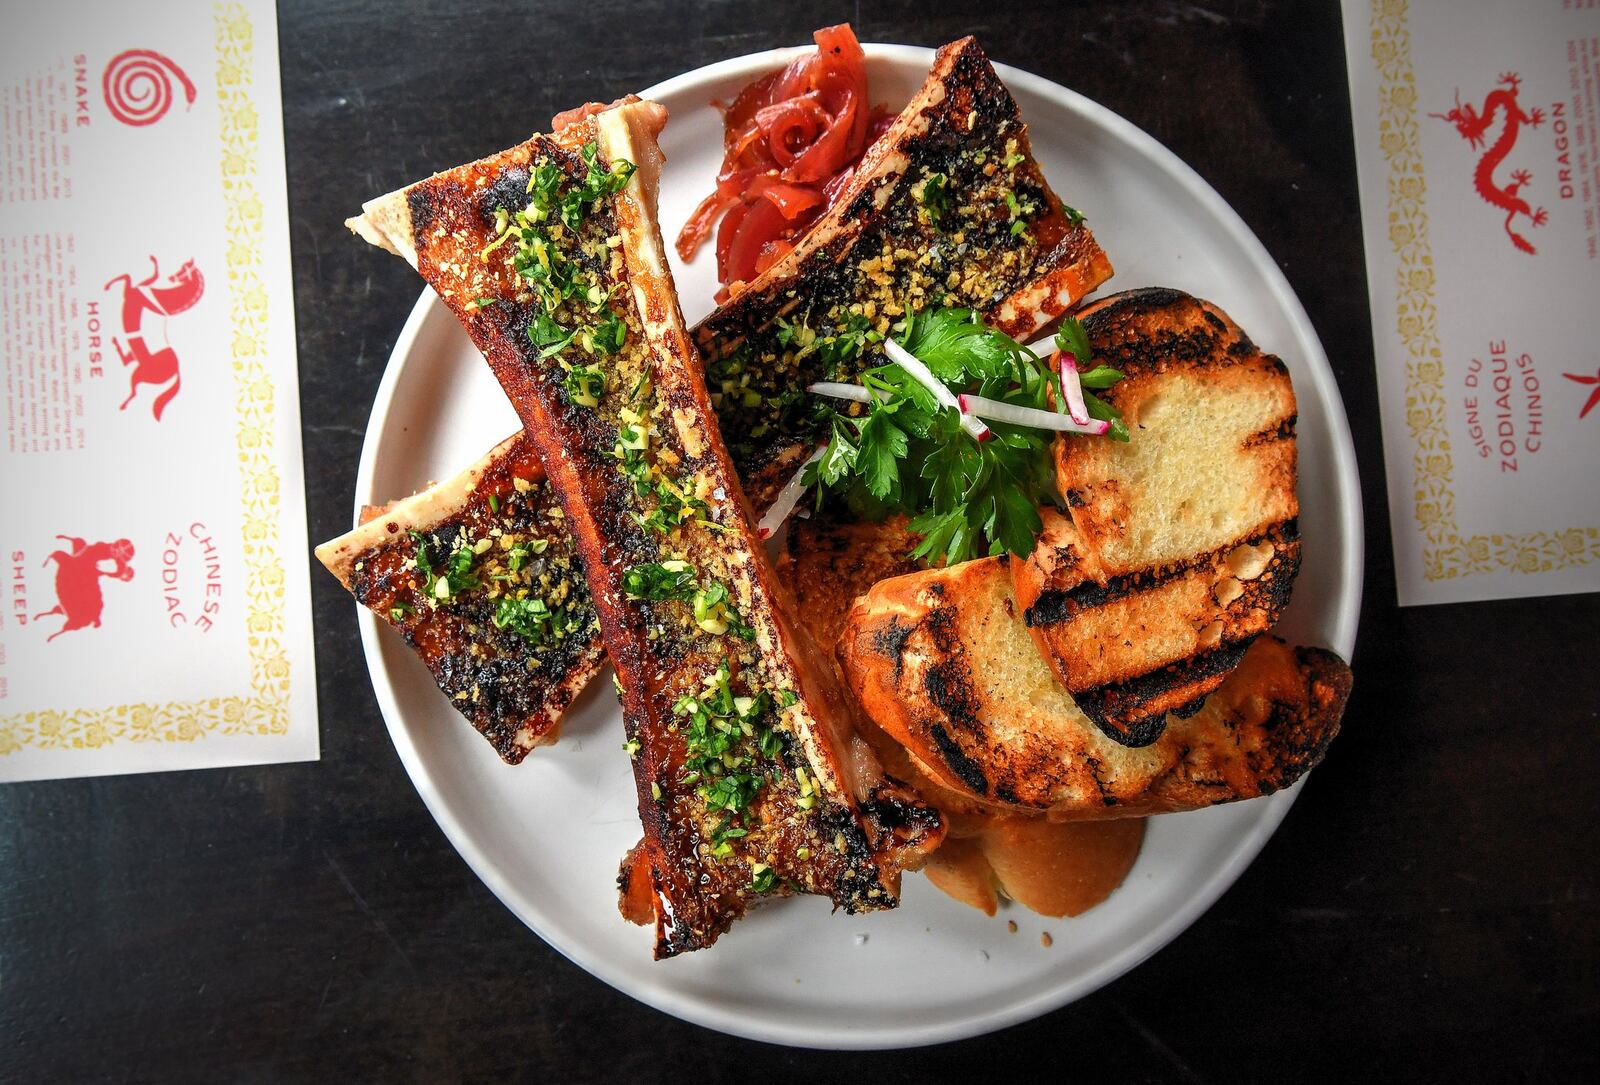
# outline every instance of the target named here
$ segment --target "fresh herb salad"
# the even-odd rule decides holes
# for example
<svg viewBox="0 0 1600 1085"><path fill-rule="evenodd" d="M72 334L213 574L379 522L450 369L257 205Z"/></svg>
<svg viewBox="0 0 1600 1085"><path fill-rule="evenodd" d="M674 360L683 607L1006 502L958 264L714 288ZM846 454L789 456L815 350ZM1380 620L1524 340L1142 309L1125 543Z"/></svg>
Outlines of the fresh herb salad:
<svg viewBox="0 0 1600 1085"><path fill-rule="evenodd" d="M1081 323L1068 316L1057 336L1058 357L1072 356L1091 425L1073 424L1066 412L1061 368L1055 367L1009 336L984 325L970 309L950 307L908 317L891 337L921 365L893 362L864 371L859 394L849 394L850 386L812 385L821 395L858 401L846 408L824 399L817 408L829 438L824 451L805 468L804 485L818 485L818 506L832 493L860 516L877 519L896 512L913 515L912 530L923 537L913 556L925 562L953 564L983 554L1030 554L1042 525L1038 510L1044 502L1056 502L1051 446L1057 430L1070 429L1127 441L1130 433L1115 409L1093 394L1122 379L1119 371L1103 365L1090 368L1090 349ZM937 387L914 371L925 368ZM1029 411L1061 419L1059 426Z"/></svg>

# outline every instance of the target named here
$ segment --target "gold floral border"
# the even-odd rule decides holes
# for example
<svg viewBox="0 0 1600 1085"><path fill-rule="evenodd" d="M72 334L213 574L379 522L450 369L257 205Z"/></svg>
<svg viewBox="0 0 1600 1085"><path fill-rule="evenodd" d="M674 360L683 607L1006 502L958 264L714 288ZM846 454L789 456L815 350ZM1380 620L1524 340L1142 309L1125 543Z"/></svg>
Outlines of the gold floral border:
<svg viewBox="0 0 1600 1085"><path fill-rule="evenodd" d="M257 185L259 120L253 97L254 27L241 3L215 5L218 104L220 113L221 173L227 243L225 261L231 301L231 356L236 398L236 442L243 508L241 545L245 572L246 619L252 695L163 704L136 704L71 712L39 711L0 717L0 757L27 748L66 750L100 748L116 742L192 742L210 735L274 735L286 733L289 726L290 664L284 643L283 570L277 550L281 482L275 460L275 389L266 361L269 297L262 278L263 205Z"/></svg>
<svg viewBox="0 0 1600 1085"><path fill-rule="evenodd" d="M1417 94L1412 63L1407 0L1371 0L1371 54L1379 74L1379 143L1388 167L1388 236L1398 259L1396 329L1406 350L1405 421L1414 443L1414 513L1423 538L1423 574L1430 582L1504 571L1533 574L1587 565L1600 560L1600 526L1517 534L1461 535L1458 530L1452 482L1454 459L1446 421L1445 374L1434 302L1435 276L1425 203L1426 187L1417 119Z"/></svg>

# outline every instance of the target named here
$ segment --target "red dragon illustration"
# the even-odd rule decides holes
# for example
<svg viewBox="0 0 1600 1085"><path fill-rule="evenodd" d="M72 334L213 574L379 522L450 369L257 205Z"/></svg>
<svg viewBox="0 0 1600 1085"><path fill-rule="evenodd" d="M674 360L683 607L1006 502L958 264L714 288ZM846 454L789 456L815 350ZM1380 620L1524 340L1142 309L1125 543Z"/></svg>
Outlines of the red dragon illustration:
<svg viewBox="0 0 1600 1085"><path fill-rule="evenodd" d="M55 591L58 602L54 608L36 615L34 620L53 615L63 615L66 620L62 627L46 639L47 643L64 633L88 627L100 627L104 602L100 582L104 576L128 582L135 574L129 563L134 554L134 548L128 539L89 544L82 538L57 534L58 539L70 544L71 550L55 550L44 561L56 561ZM112 561L115 567L109 571L100 567L103 561Z"/></svg>
<svg viewBox="0 0 1600 1085"><path fill-rule="evenodd" d="M154 418L159 421L165 408L180 390L179 359L172 346L165 344L153 350L142 331L143 316L148 312L167 317L186 311L198 302L204 292L204 278L190 259L163 285L154 285L161 276L156 257L151 255L151 275L135 284L128 273L117 276L108 281L104 289L109 290L120 281L122 285L121 321L127 345L114 337L113 342L124 366L132 365L129 395L119 409L126 409L136 396L139 383L170 384L153 402Z"/></svg>
<svg viewBox="0 0 1600 1085"><path fill-rule="evenodd" d="M1461 104L1459 89L1456 93L1456 107L1445 114L1429 113L1433 117L1450 122L1474 149L1481 148L1497 110L1502 112L1506 123L1499 137L1480 158L1474 172L1474 186L1481 197L1495 207L1507 212L1504 228L1515 247L1531 255L1537 252L1532 244L1512 229L1512 224L1518 214L1528 218L1533 226L1542 226L1547 220L1547 212L1542 208L1534 209L1518 193L1533 179L1527 170L1518 169L1511 172L1509 182L1503 186L1496 184L1493 173L1513 149L1522 126L1538 127L1544 119L1539 108L1525 114L1518 104L1517 95L1521 79L1517 73L1505 73L1500 76L1500 86L1488 93L1480 113L1470 104Z"/></svg>

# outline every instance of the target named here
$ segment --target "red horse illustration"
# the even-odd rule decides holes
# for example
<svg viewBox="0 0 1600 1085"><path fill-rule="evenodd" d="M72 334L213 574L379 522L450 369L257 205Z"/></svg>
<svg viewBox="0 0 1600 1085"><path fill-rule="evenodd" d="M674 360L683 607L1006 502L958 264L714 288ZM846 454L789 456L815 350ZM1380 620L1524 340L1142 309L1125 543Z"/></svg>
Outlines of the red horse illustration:
<svg viewBox="0 0 1600 1085"><path fill-rule="evenodd" d="M55 591L58 602L55 607L35 616L34 621L49 615L63 615L66 620L62 627L47 638L47 643L63 633L89 627L100 628L103 603L100 579L107 576L125 582L133 578L134 572L129 562L135 551L129 539L88 544L81 538L64 535L56 535L71 546L71 551L56 550L45 559L45 566L52 560L56 562ZM100 566L103 561L113 561L114 569L106 570Z"/></svg>
<svg viewBox="0 0 1600 1085"><path fill-rule="evenodd" d="M127 346L113 336L113 342L124 366L133 365L129 395L119 409L125 409L135 398L139 383L170 384L153 402L154 417L160 421L164 409L180 390L179 360L173 348L164 342L159 349L152 349L142 329L143 316L149 311L165 318L186 311L197 303L204 291L204 279L192 260L188 261L162 285L155 285L160 276L156 257L151 255L151 275L135 284L128 273L109 280L104 289L109 290L120 281L123 289L121 319Z"/></svg>
<svg viewBox="0 0 1600 1085"><path fill-rule="evenodd" d="M1578 384L1593 385L1594 387L1586 403L1580 411L1579 418L1585 418L1600 402L1600 369L1592 376L1569 373L1562 373L1565 378Z"/></svg>
<svg viewBox="0 0 1600 1085"><path fill-rule="evenodd" d="M1481 148L1496 111L1503 112L1506 124L1498 139L1481 157L1474 172L1474 186L1481 197L1495 207L1507 212L1504 228L1515 247L1530 254L1537 252L1532 244L1512 229L1512 223L1518 214L1528 218L1533 226L1542 226L1547 220L1547 212L1542 208L1534 209L1517 193L1532 180L1531 172L1521 169L1513 170L1506 186L1497 185L1492 174L1513 149L1522 125L1537 127L1543 122L1543 114L1538 108L1524 114L1516 100L1521 78L1517 73L1503 73L1500 78L1500 86L1487 95L1480 113L1469 104L1462 105L1458 89L1456 93L1456 106L1446 114L1432 113L1428 115L1451 122L1474 149Z"/></svg>

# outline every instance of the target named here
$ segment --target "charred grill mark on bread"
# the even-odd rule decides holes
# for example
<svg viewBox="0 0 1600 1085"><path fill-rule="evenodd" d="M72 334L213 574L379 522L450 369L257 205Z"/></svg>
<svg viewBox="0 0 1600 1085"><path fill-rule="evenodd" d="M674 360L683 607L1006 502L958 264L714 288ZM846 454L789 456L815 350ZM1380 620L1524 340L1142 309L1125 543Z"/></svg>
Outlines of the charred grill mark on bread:
<svg viewBox="0 0 1600 1085"><path fill-rule="evenodd" d="M923 87L865 156L835 204L792 251L694 328L725 437L754 504L764 507L818 439L802 389L817 380L847 380L880 361L881 347L874 345L904 313L943 303L977 308L993 326L1024 339L1110 277L1112 268L1079 215L1067 209L1040 172L1015 102L972 37L942 47ZM934 214L928 184L941 184L949 206Z"/></svg>
<svg viewBox="0 0 1600 1085"><path fill-rule="evenodd" d="M1081 711L1100 728L1123 745L1136 748L1149 745L1161 736L1169 713L1185 718L1197 712L1204 699L1240 662L1253 636L1222 647L1194 655L1179 664L1143 674L1122 683L1104 685L1073 693L1074 700Z"/></svg>
<svg viewBox="0 0 1600 1085"><path fill-rule="evenodd" d="M659 106L625 104L370 204L357 228L409 256L464 324L514 404L560 498L619 679L655 906L658 957L710 945L753 900L782 892L821 893L849 912L891 907L897 902L899 829L866 821L857 800L873 795L881 782L866 759L845 755L851 729L834 671L805 652L720 439L692 345L684 331L654 217ZM565 199L595 177L616 177L624 159L639 167L613 194L580 204L581 215L557 225L528 199L537 184ZM615 349L579 349L556 334L581 327L591 345L614 317L624 329ZM572 293L548 294L553 267L576 278ZM598 368L601 380L574 391L570 367ZM488 259L497 246L510 243L515 255Z"/></svg>
<svg viewBox="0 0 1600 1085"><path fill-rule="evenodd" d="M598 670L603 658L593 605L582 573L567 545L564 516L530 441L521 432L501 443L465 473L371 514L361 527L316 549L317 556L363 604L396 629L431 672L441 691L508 763L517 764L533 747L555 741L564 710ZM453 560L465 566L453 582L449 566Z"/></svg>
<svg viewBox="0 0 1600 1085"><path fill-rule="evenodd" d="M1030 604L1024 608L1024 621L1030 628L1064 622L1081 610L1104 606L1158 587L1194 569L1222 567L1234 547L1216 550L1160 570L1131 573L1109 578L1103 583L1087 580L1066 589L1048 587ZM1262 608L1287 606L1292 570L1284 577L1256 577L1231 606ZM1254 547L1266 545L1287 548L1299 541L1297 521L1289 520L1270 531L1243 541L1240 545ZM1283 560L1275 553L1274 560Z"/></svg>

